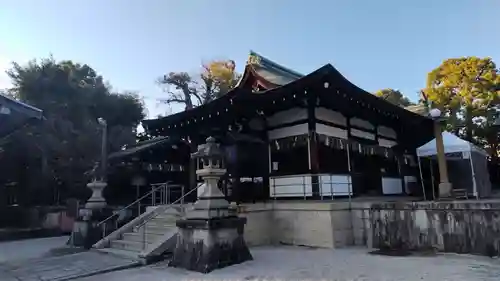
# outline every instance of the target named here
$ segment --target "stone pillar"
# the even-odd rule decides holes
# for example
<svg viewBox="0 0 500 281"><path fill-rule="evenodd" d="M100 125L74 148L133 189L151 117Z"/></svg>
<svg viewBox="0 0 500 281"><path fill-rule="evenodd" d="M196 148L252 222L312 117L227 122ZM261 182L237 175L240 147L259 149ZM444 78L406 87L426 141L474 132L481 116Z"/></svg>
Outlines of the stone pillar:
<svg viewBox="0 0 500 281"><path fill-rule="evenodd" d="M442 112L436 108L434 108L429 111L429 115L434 121L434 133L436 141L437 161L440 175L439 192L439 199L447 199L451 198L452 194L452 184L449 182L447 166L447 163L444 146L441 123L445 120L442 116Z"/></svg>
<svg viewBox="0 0 500 281"><path fill-rule="evenodd" d="M441 124L436 120L434 126L434 130L436 141L436 145L437 159L440 176L439 191L439 198L447 198L451 197L452 185L449 181L448 174L447 162L445 153Z"/></svg>
<svg viewBox="0 0 500 281"><path fill-rule="evenodd" d="M220 190L217 185L219 178L227 172L222 166L223 153L213 137L209 137L205 145L200 145L197 152L192 155L193 158L200 158L204 166L195 173L203 178L204 182L199 193L198 199L195 203L192 211L187 214L185 218L177 221L177 226L179 230L176 245L170 265L199 272L206 273L216 269L253 259L243 237L246 219L238 217Z"/></svg>

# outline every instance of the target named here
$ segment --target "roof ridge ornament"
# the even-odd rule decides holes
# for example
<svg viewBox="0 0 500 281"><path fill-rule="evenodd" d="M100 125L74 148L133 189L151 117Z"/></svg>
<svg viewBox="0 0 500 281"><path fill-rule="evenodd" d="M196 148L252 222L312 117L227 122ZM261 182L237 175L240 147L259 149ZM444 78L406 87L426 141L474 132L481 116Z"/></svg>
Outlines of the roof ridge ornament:
<svg viewBox="0 0 500 281"><path fill-rule="evenodd" d="M247 61L247 65L260 65L261 63L261 57L255 54L251 53L248 58Z"/></svg>

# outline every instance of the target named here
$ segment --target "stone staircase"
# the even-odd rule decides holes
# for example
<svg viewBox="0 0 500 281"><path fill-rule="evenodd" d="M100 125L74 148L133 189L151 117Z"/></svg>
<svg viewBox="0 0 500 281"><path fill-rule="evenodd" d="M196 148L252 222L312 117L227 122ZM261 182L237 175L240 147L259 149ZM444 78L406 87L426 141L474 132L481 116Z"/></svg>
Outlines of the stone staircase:
<svg viewBox="0 0 500 281"><path fill-rule="evenodd" d="M95 244L93 248L98 251L129 258L137 259L144 263L148 263L150 261L169 254L175 246L177 233L176 221L182 217L182 207L178 208L164 206L160 206L155 209L151 209L132 221L109 235Z"/></svg>

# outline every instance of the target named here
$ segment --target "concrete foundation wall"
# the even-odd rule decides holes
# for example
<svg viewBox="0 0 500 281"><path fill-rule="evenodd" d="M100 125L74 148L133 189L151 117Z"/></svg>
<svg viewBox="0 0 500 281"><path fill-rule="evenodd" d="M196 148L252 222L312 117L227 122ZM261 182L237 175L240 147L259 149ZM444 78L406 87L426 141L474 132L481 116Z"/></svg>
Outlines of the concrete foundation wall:
<svg viewBox="0 0 500 281"><path fill-rule="evenodd" d="M273 220L273 227L272 240L274 244L284 244L299 245L317 247L334 247L334 240L330 205L321 203L313 204L304 204L283 203L274 205Z"/></svg>
<svg viewBox="0 0 500 281"><path fill-rule="evenodd" d="M272 201L267 203L243 204L238 207L239 216L247 218L244 236L249 246L286 244L327 248L339 248L349 246L365 246L369 248L399 248L413 250L434 248L440 251L462 253L469 253L492 256L500 255L500 202L493 203L486 201L452 202L399 202L385 203L363 202L294 202Z"/></svg>
<svg viewBox="0 0 500 281"><path fill-rule="evenodd" d="M238 208L238 216L247 218L247 222L244 229L244 237L247 244L249 246L269 245L272 244L272 235L271 233L273 229L272 210L268 204L264 203L258 203L254 204L243 205Z"/></svg>
<svg viewBox="0 0 500 281"><path fill-rule="evenodd" d="M296 202L292 203L280 202L273 202L269 203L247 204L240 205L238 210L239 216L247 218L247 224L245 227L245 239L248 245L255 246L259 245L284 244L307 246L314 247L331 248L342 247L354 244L353 227L350 213L347 204L341 203L324 203Z"/></svg>
<svg viewBox="0 0 500 281"><path fill-rule="evenodd" d="M370 248L372 247L372 240L373 235L371 221L371 213L370 209L371 203L363 203L357 202L352 204L349 214L347 215L352 221L352 245L361 246L366 246Z"/></svg>
<svg viewBox="0 0 500 281"><path fill-rule="evenodd" d="M245 230L245 239L249 245L289 244L315 247L338 248L355 245L373 248L385 248L414 250L431 248L446 252L468 253L492 256L500 255L500 202L493 203L486 201L451 202L401 202L383 203L361 202L289 202L276 202L240 205L238 212L240 216L248 218Z"/></svg>
<svg viewBox="0 0 500 281"><path fill-rule="evenodd" d="M427 249L432 248L445 252L468 253L490 256L500 256L500 202L493 203L474 201L472 202L433 202L372 204L371 219L371 224L373 236L373 246L377 248L414 249Z"/></svg>

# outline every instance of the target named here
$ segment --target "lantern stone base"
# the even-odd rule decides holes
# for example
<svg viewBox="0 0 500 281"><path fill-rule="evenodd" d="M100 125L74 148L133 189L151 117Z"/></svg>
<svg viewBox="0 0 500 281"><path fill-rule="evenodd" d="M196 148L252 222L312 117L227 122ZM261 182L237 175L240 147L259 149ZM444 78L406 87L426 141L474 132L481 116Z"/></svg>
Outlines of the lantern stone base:
<svg viewBox="0 0 500 281"><path fill-rule="evenodd" d="M173 257L169 265L172 266L203 273L208 273L214 270L253 259L243 237L243 230L247 218L231 217L208 219L185 219L177 221L178 230L179 229L176 246L173 253Z"/></svg>
<svg viewBox="0 0 500 281"><path fill-rule="evenodd" d="M102 239L104 234L102 229L107 229L106 234L113 232L112 226L112 222L110 221L104 224L98 226L97 224L101 221L107 218L112 215L112 210L105 208L100 210L96 210L82 209L77 219L73 225L73 229L70 237L67 243L69 246L78 247L82 247L86 249L90 249L95 243Z"/></svg>
<svg viewBox="0 0 500 281"><path fill-rule="evenodd" d="M197 201L193 205L193 209L185 215L187 219L201 219L208 220L219 219L225 217L230 217L229 202L224 198L223 194L219 194L222 196L214 197L199 197Z"/></svg>

